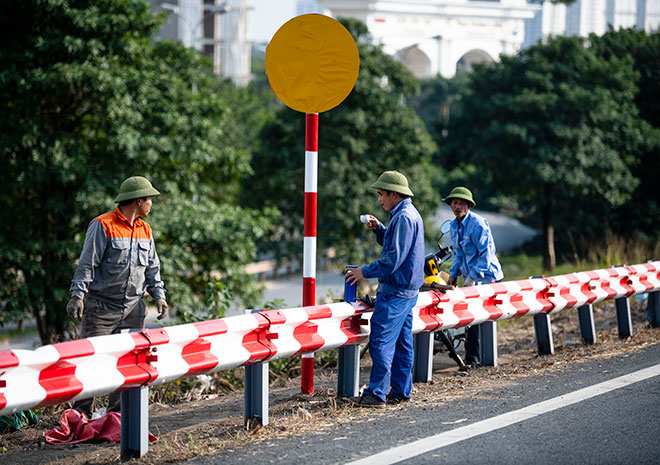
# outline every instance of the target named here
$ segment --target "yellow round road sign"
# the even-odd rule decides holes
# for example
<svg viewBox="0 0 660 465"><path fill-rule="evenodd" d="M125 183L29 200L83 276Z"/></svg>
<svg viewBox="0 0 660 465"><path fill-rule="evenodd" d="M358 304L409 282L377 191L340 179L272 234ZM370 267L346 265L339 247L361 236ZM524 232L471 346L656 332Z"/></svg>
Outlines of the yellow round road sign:
<svg viewBox="0 0 660 465"><path fill-rule="evenodd" d="M286 105L295 110L306 113L320 113L331 109L340 104L348 95L354 86L359 72L359 54L354 40L346 28L333 18L317 14L307 14L293 18L278 29L266 49L265 66L270 85L277 97Z"/></svg>

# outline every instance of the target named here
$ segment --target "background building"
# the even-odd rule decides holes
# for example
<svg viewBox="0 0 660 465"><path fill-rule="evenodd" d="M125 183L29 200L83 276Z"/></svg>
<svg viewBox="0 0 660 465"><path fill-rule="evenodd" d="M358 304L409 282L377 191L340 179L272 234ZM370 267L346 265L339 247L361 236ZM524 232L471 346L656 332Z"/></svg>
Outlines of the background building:
<svg viewBox="0 0 660 465"><path fill-rule="evenodd" d="M529 3L525 0L476 1L468 0L410 0L406 1L384 0L317 0L334 17L354 17L365 22L375 40L383 44L384 50L398 58L418 77L430 77L439 73L447 78L453 76L458 69L468 69L476 62L487 62L497 60L500 54L513 54L521 48L525 33L525 21L532 19L541 6Z"/></svg>
<svg viewBox="0 0 660 465"><path fill-rule="evenodd" d="M241 85L249 82L252 47L263 55L267 40L261 39L252 44L249 28L251 14L255 11L261 20L260 37L270 36L291 17L307 13L323 13L335 17L351 17L359 19L367 25L375 41L383 45L384 50L397 58L419 78L440 75L450 78L460 69L470 69L474 63L497 61L500 54L513 54L552 35L572 35L587 36L591 33L604 34L610 26L615 28L636 26L649 32L660 28L660 0L577 0L569 6L536 0L249 0L149 0L155 11L167 11L170 15L169 21L159 32L158 37L174 39L199 50L214 60L215 71ZM271 12L265 23L261 10Z"/></svg>
<svg viewBox="0 0 660 465"><path fill-rule="evenodd" d="M569 6L544 2L533 18L526 23L524 47L530 46L551 35L576 35L585 37L592 33L602 35L611 27L615 29L633 27L651 32L660 28L660 0L577 0ZM538 4L539 0L529 0L531 4Z"/></svg>
<svg viewBox="0 0 660 465"><path fill-rule="evenodd" d="M231 79L240 86L246 84L250 78L251 43L248 39L248 15L250 8L247 0L171 0L167 1L149 0L155 13L166 11L170 16L169 20L161 29L155 38L166 38L181 42L186 46L195 48L213 59L215 73Z"/></svg>

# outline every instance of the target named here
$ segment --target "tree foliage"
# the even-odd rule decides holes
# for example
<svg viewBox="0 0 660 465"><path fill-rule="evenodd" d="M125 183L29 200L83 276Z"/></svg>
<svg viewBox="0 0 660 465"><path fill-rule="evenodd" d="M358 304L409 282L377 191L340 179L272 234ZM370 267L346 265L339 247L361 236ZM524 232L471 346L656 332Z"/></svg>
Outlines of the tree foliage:
<svg viewBox="0 0 660 465"><path fill-rule="evenodd" d="M360 71L356 85L346 100L337 107L319 116L318 233L319 252L328 247L334 247L338 255L348 261L359 263L374 258L373 238L359 221L359 215L370 212L386 223L390 220L378 204L375 190L368 188L384 170L398 170L405 174L415 195L413 201L423 215L428 215L437 208L438 196L431 188L431 178L440 171L430 163L435 147L422 122L406 100L418 91L416 80L409 71L371 42L365 25L357 20L341 19L357 42L360 59ZM259 137L261 145L253 159L254 175L245 182L246 202L253 206L265 204L276 207L283 213L279 231L265 247L275 251L277 258L300 257L302 248L304 192L304 154L305 116L282 106L272 121L266 124Z"/></svg>
<svg viewBox="0 0 660 465"><path fill-rule="evenodd" d="M468 92L463 96L460 113L451 121L446 152L448 158L463 159L472 163L495 183L499 191L533 205L540 218L546 241L544 265L550 269L554 267L554 229L555 225L583 224L589 206L600 204L619 206L626 202L638 183L631 171L635 153L644 145L645 126L638 118L635 103L638 75L629 56L604 58L578 37L559 37L525 50L512 57L502 56L501 61L490 66L477 66L471 77Z"/></svg>
<svg viewBox="0 0 660 465"><path fill-rule="evenodd" d="M632 59L635 71L639 74L638 91L635 97L635 102L641 119L646 122L644 137L645 144L637 151L632 152L633 162L629 164L632 174L639 182L629 201L616 210L612 226L617 232L627 235L638 233L651 242L660 241L660 197L657 193L657 181L660 177L660 32L647 34L644 30L630 29L611 30L602 36L590 35L589 41L596 54L607 59L614 57L621 59L628 57Z"/></svg>
<svg viewBox="0 0 660 465"><path fill-rule="evenodd" d="M147 3L136 0L25 0L14 4L15 14L2 16L0 23L7 37L0 50L0 169L3 173L0 216L0 302L3 312L31 313L36 317L43 342L61 339L68 324L65 309L71 279L89 220L115 206L111 202L123 178L136 174L146 175L161 192L147 221L152 225L170 303L187 320L209 311L205 298L218 284L255 305L255 285L240 269L255 256L255 240L266 232L276 217L274 210L248 210L235 206L241 177L250 173L249 155L238 135L244 130L232 116L236 109L223 97L233 92L229 83L222 83L213 75L210 63L196 52L170 42L152 43L150 39L164 19L153 16Z"/></svg>

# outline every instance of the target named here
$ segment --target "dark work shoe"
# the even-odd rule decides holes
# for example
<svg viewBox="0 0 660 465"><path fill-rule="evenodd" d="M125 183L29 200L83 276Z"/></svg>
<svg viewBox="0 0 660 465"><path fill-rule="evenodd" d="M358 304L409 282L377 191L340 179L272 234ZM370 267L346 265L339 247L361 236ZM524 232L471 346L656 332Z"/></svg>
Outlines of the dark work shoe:
<svg viewBox="0 0 660 465"><path fill-rule="evenodd" d="M478 368L480 365L479 359L473 358L466 358L465 363L466 367L470 369Z"/></svg>
<svg viewBox="0 0 660 465"><path fill-rule="evenodd" d="M386 398L387 400L387 404L390 405L396 405L410 401L410 398L403 397L391 396L388 394Z"/></svg>
<svg viewBox="0 0 660 465"><path fill-rule="evenodd" d="M355 406L367 408L385 408L387 404L375 396L367 393L359 397L355 397L351 398L351 400Z"/></svg>

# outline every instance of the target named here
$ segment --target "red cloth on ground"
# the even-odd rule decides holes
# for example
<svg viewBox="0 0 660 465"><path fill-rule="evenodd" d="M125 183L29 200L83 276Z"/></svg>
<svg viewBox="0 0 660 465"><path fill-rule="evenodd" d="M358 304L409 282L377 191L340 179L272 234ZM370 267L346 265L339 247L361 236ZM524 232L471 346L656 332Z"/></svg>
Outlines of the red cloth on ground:
<svg viewBox="0 0 660 465"><path fill-rule="evenodd" d="M106 440L110 442L120 442L121 438L121 414L118 412L111 412L99 418L92 420L87 419L85 415L73 409L67 409L62 414L60 418L60 426L44 433L44 437L47 442L53 444L73 444L88 441L101 441ZM152 442L158 439L149 432L149 440Z"/></svg>

